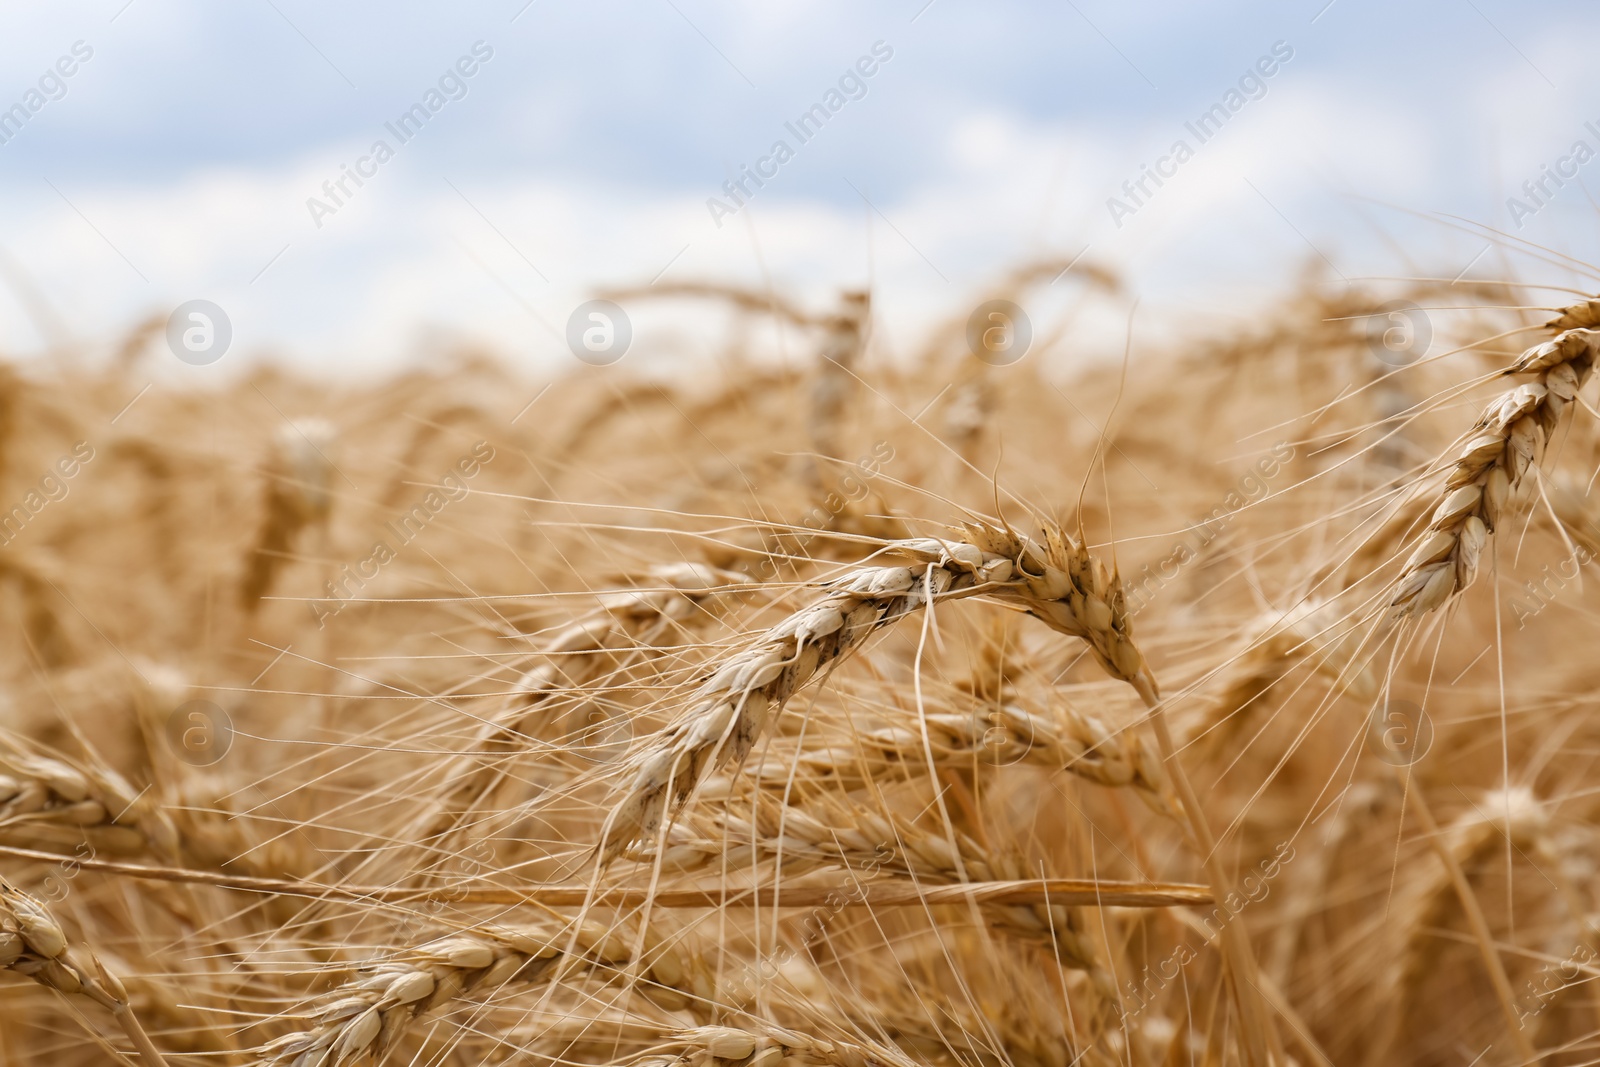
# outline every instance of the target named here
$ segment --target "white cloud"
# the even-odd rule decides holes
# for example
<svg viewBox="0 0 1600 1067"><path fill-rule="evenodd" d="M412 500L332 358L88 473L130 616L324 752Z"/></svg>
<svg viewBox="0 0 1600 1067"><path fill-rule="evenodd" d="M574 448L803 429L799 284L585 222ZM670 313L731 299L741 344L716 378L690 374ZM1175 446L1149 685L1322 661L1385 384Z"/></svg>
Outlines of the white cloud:
<svg viewBox="0 0 1600 1067"><path fill-rule="evenodd" d="M617 68L564 67L548 77L539 62L575 63L584 48L627 44L606 12L533 11L514 30L500 29L492 74L414 145L407 145L317 230L305 202L368 147L397 99L430 83L445 52L467 45L480 30L464 23L428 36L408 22L404 54L366 47L355 58L388 88L351 93L270 10L274 62L309 71L283 91L243 101L236 122L263 128L185 129L203 110L171 119L150 101L211 105L212 84L183 59L214 52L219 23L182 3L139 5L103 33L98 82L22 153L0 152L0 240L80 337L109 339L142 315L203 295L230 309L241 352L269 348L320 367L370 369L411 350L422 326L482 339L541 366L568 359L552 332L596 285L706 276L779 286L823 307L843 285L874 284L885 337L904 349L1022 259L1079 252L1127 271L1149 314L1183 315L1218 293L1261 304L1320 251L1351 277L1463 262L1481 245L1359 198L1425 211L1502 212L1495 190L1533 174L1587 117L1551 92L1513 49L1468 18L1447 41L1472 57L1414 53L1415 70L1383 62L1394 41L1368 41L1337 7L1317 27L1296 29L1297 57L1119 229L1105 202L1185 132L1183 122L1221 94L1277 31L1244 0L1209 13L1230 35L1227 65L1207 59L1204 78L1174 62L1178 40L1221 31L1193 18L1141 43L1132 58L1170 88L1151 91L1097 35L1071 41L1072 56L1098 57L1094 74L1069 81L1036 31L1004 54L951 63L997 30L964 9L936 7L913 26L908 11L873 14L893 30L896 58L794 163L719 230L705 211L721 161L770 142L788 111L821 92L842 57L866 49L882 27L850 6L688 4L684 12L759 82L750 92L685 21L666 9L673 44L637 55L590 52ZM87 4L57 16L11 11L0 17L0 55L24 71L107 14ZM1517 42L1537 66L1563 73L1583 68L1581 34L1543 30ZM641 346L675 335L685 350L715 350L717 329L641 308ZM89 133L110 116L149 128L162 147L138 159L121 143L100 162ZM14 296L0 293L0 331L13 350L37 344L29 315ZM1567 225L1588 203L1573 189L1538 226ZM344 16L313 28L335 52L356 37ZM1124 307L1094 298L1106 335L1120 329ZM1127 38L1115 11L1085 9L1113 39ZM214 136L233 152L225 166L204 161ZM43 184L49 175L90 223ZM505 15L476 4L461 19ZM1465 67L1466 92L1442 79ZM1069 300L1066 283L1042 300ZM142 282L107 240L150 279ZM1023 18L1001 7L986 18Z"/></svg>

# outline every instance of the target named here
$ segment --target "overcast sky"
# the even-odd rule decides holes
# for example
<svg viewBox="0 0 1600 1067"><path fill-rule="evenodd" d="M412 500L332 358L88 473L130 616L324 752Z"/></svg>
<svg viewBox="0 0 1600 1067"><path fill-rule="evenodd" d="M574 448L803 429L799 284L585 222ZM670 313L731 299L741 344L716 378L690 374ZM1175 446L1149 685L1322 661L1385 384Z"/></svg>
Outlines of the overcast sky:
<svg viewBox="0 0 1600 1067"><path fill-rule="evenodd" d="M563 359L566 317L598 285L714 277L781 288L821 306L842 285L874 284L885 339L904 346L923 324L957 312L1008 266L1047 254L1117 265L1154 315L1261 306L1313 261L1333 279L1409 273L1503 273L1506 261L1454 216L1595 261L1600 167L1574 155L1575 141L1600 151L1600 109L1590 55L1600 15L1591 5L1493 0L1011 3L998 0L719 3L714 0L494 0L321 4L306 0L34 0L0 4L0 109L13 108L0 161L0 348L34 354L56 339L102 344L139 318L199 296L228 311L240 356L276 352L310 365L361 370L417 358L420 338L477 338L534 367ZM740 206L722 187L743 165L771 175ZM386 126L420 103L429 118L407 141ZM820 103L829 117L804 142L787 125ZM1524 259L1522 276L1569 280Z"/></svg>

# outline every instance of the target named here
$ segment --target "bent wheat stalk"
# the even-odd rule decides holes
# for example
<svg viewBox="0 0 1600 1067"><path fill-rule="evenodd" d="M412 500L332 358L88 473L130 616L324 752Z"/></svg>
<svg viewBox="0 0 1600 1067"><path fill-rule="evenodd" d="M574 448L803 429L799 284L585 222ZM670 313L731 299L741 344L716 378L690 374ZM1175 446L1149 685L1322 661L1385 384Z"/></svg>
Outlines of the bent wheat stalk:
<svg viewBox="0 0 1600 1067"><path fill-rule="evenodd" d="M1045 891L1038 900L1023 902L1001 899L983 885L1026 881L1037 873L1021 855L993 850L959 830L938 834L890 812L840 801L818 804L816 811L790 807L780 813L758 803L749 817L724 809L708 820L701 836L675 832L661 858L662 866L678 872L718 867L743 868L750 858L781 859L786 875L827 867L876 872L872 879L856 883L855 893L877 906L910 890L910 898L926 904L980 904L989 924L1018 937L1049 946L1061 965L1087 973L1095 992L1111 1004L1116 1000L1116 984L1098 957L1078 910ZM645 862L656 858L651 854L629 855ZM941 893L932 886L949 887L956 892ZM764 900L773 897L765 890L755 890Z"/></svg>

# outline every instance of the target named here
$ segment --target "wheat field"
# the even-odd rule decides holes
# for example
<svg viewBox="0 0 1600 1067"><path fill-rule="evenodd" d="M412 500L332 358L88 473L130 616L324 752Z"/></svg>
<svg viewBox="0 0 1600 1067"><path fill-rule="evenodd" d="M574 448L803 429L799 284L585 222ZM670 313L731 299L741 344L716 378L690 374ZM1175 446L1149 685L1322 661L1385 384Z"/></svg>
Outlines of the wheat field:
<svg viewBox="0 0 1600 1067"><path fill-rule="evenodd" d="M1009 365L974 358L959 314L906 352L879 343L864 291L821 303L706 284L653 293L714 321L785 322L788 358L735 347L691 373L644 375L630 361L533 377L484 352L456 351L432 370L332 383L263 366L201 386L148 388L161 320L130 331L106 358L6 365L0 401L0 677L0 1062L10 1065L783 1065L1584 1064L1600 1051L1594 685L1597 425L1584 387L1600 344L1600 301L1516 281L1419 282L1362 292L1308 282L1245 325L1087 355L1067 329ZM1373 309L1397 296L1426 309L1436 334L1427 358L1383 361L1370 341ZM1061 266L1040 263L973 295L1022 301ZM1079 267L1082 301L1121 302L1116 276Z"/></svg>

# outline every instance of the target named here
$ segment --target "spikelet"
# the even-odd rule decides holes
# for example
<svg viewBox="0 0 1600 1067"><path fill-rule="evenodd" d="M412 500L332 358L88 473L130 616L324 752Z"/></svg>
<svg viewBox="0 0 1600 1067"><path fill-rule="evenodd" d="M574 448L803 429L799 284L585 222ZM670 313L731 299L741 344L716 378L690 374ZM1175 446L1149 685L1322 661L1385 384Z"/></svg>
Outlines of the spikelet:
<svg viewBox="0 0 1600 1067"><path fill-rule="evenodd" d="M674 628L685 628L714 617L712 609L719 590L749 584L748 577L695 562L650 567L642 589L606 593L598 610L558 632L542 649L542 661L527 669L517 681L510 716L485 724L473 744L472 766L453 770L441 795L441 810L426 832L431 838L453 827L512 771L514 754L525 749L532 725L571 692L601 677L622 652L640 645L650 646L660 641Z"/></svg>
<svg viewBox="0 0 1600 1067"><path fill-rule="evenodd" d="M111 768L85 762L69 763L59 758L37 756L21 750L0 738L0 839L28 846L69 849L82 840L113 853L130 854L147 853L169 863L179 856L179 834L170 816L153 798L133 788Z"/></svg>

